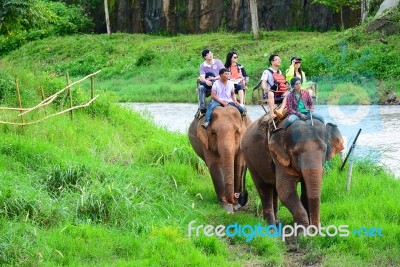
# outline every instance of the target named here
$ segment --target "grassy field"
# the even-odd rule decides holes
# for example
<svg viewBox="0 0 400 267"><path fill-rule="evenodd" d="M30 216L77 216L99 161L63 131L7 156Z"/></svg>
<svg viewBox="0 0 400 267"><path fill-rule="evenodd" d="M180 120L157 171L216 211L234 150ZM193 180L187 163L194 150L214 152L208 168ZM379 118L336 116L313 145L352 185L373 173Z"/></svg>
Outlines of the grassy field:
<svg viewBox="0 0 400 267"><path fill-rule="evenodd" d="M380 42L381 36L377 34L366 34L362 28L338 32L317 33L313 32L262 32L260 40L254 41L251 34L241 33L236 34L221 32L206 34L168 37L134 34L92 35L73 36L61 38L52 38L30 43L4 57L5 62L12 62L23 68L27 67L37 73L45 73L56 76L64 75L68 71L72 77L80 77L101 69L98 84L101 88L116 92L120 101L151 102L196 102L196 80L199 74L199 66L202 62L201 51L207 47L213 50L215 58L220 58L224 64L227 51L234 50L238 52L240 63L244 65L250 76L250 89L257 83L264 69L269 66L268 57L273 53L278 53L282 59L282 68L284 72L288 67L290 59L294 54L303 58L302 68L306 73L308 80L317 82L319 86L320 103L329 103L337 101L337 92L341 95L339 102L343 104L376 103L386 99L387 94L392 90L400 95L400 83L397 78L400 74L397 64L400 60L397 46L400 41L400 35L386 37L387 44ZM358 99L361 90L362 99ZM248 102L251 94L247 94Z"/></svg>
<svg viewBox="0 0 400 267"><path fill-rule="evenodd" d="M43 87L47 96L65 86L64 73L68 70L74 80L98 69L103 69L95 83L99 97L90 108L75 112L73 122L67 114L24 128L1 125L0 158L0 265L91 266L212 266L294 266L298 265L331 266L392 266L400 264L400 211L398 207L400 184L394 177L370 162L357 163L354 168L351 192L345 192L346 172L339 172L340 160L336 158L327 164L322 193L321 214L322 226L349 224L349 230L381 228L383 236L367 236L363 231L359 237L352 233L347 237L301 237L283 243L280 238L258 237L246 243L246 236L226 237L188 237L188 223L195 220L195 225L228 225L233 223L255 225L262 222L261 204L249 173L247 178L250 195L249 205L241 213L227 214L218 206L210 177L204 164L194 153L186 136L158 128L147 119L118 105L117 101L123 99L147 101L196 99L193 95L193 79L201 60L198 51L212 43L216 54L221 54L227 50L222 44L229 40L236 40L241 58L253 73L261 72L266 61L264 56L267 38L278 37L295 34L307 40L310 33L264 33L264 41L255 42L246 34L217 33L200 36L157 37L153 36L116 34L110 38L103 36L77 36L44 40L29 44L0 59L0 93L2 106L17 106L13 79L18 78L24 106L33 106L39 100L38 88ZM88 84L74 87L73 95L77 103L84 102L88 95ZM55 104L26 118L33 119L62 108L63 100L57 100ZM285 225L293 223L291 215L283 205L279 210L281 222ZM140 55L156 54L155 61L149 65L138 66ZM279 47L271 48L288 58L293 52ZM321 37L321 48L330 39L328 34L312 34ZM2 120L16 118L2 110ZM166 87L172 78L178 86ZM332 47L337 45L337 40L331 40ZM253 63L258 50L259 60ZM252 42L260 45L247 46ZM177 66L168 71L170 65Z"/></svg>

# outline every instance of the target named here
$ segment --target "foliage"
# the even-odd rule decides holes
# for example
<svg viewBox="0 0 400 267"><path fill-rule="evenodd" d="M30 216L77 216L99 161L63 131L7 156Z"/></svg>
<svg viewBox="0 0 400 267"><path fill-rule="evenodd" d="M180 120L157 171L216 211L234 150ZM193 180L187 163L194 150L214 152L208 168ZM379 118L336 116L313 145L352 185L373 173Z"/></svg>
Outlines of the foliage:
<svg viewBox="0 0 400 267"><path fill-rule="evenodd" d="M1 15L0 34L0 55L13 50L30 41L36 40L51 36L55 36L73 34L91 31L93 24L90 18L84 14L82 9L78 6L67 6L66 4L58 2L49 2L42 0L19 1L15 0L2 0L5 7Z"/></svg>
<svg viewBox="0 0 400 267"><path fill-rule="evenodd" d="M360 0L312 0L312 3L322 4L331 7L335 12L339 12L344 6L352 7L350 8L356 8L359 6L360 2Z"/></svg>

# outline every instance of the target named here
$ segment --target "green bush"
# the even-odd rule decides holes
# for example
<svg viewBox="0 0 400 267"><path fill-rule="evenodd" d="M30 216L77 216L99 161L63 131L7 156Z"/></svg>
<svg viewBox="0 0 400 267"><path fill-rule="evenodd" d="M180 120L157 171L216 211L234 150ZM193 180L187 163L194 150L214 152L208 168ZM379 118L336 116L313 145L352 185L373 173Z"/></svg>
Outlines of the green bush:
<svg viewBox="0 0 400 267"><path fill-rule="evenodd" d="M22 45L31 41L42 39L51 36L57 36L91 32L93 27L93 21L86 15L81 7L72 5L68 6L60 2L50 2L42 0L30 0L25 2L21 1L14 1L9 4L11 7L3 12L4 20L0 29L0 55L16 49Z"/></svg>

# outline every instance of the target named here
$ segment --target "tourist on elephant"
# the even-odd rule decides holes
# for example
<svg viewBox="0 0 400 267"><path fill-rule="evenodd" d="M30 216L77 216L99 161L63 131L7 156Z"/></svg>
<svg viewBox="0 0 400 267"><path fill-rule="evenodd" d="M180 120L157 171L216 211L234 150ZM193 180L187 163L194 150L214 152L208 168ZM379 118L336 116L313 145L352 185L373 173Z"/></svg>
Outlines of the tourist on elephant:
<svg viewBox="0 0 400 267"><path fill-rule="evenodd" d="M291 80L296 77L300 79L301 81L301 86L303 89L307 87L305 74L302 70L301 67L301 61L302 59L298 57L292 57L291 60L291 64L287 70L286 71L286 79L289 84ZM283 118L283 111L286 107L287 97L285 97L282 102L281 106L276 110L275 111L276 116L279 118ZM309 92L312 96L312 90L309 90Z"/></svg>
<svg viewBox="0 0 400 267"><path fill-rule="evenodd" d="M264 91L264 94L267 98L271 116L272 119L275 118L274 110L275 102L275 98L274 100L275 95L282 95L286 96L287 95L285 78L279 68L281 64L281 60L279 56L273 53L269 58L270 67L263 72L261 79L261 84Z"/></svg>
<svg viewBox="0 0 400 267"><path fill-rule="evenodd" d="M312 114L312 118L319 120L325 124L323 117L318 114L313 113L314 109L313 101L310 93L306 90L301 89L301 79L296 77L291 80L290 85L294 88L287 96L287 101L288 117L285 123L284 127L286 128L292 124L295 121L300 119L305 120L310 119Z"/></svg>
<svg viewBox="0 0 400 267"><path fill-rule="evenodd" d="M222 62L218 59L213 59L213 53L209 49L205 49L202 53L202 57L206 60L200 65L200 75L199 79L200 83L198 89L197 88L198 93L198 97L199 109L201 113L205 113L206 111L205 101L206 95L210 93L214 82L219 79L219 72L224 66Z"/></svg>
<svg viewBox="0 0 400 267"><path fill-rule="evenodd" d="M289 69L286 70L286 79L289 84L293 77L296 77L301 79L302 88L303 87L306 82L306 80L305 73L302 71L301 64L302 59L298 57L292 57L291 60L291 66L290 64Z"/></svg>
<svg viewBox="0 0 400 267"><path fill-rule="evenodd" d="M235 106L239 110L242 115L244 111L244 107L240 106L236 98L233 82L229 80L229 72L226 68L222 68L219 72L219 77L220 79L214 82L212 87L211 96L211 101L208 105L205 117L205 122L201 126L205 129L207 128L211 120L212 112L215 107L220 106L224 107L228 105Z"/></svg>
<svg viewBox="0 0 400 267"><path fill-rule="evenodd" d="M229 70L230 74L230 79L234 84L235 92L239 97L239 101L241 106L244 106L245 93L246 87L246 82L247 84L249 78L246 72L244 67L240 64L238 62L238 56L236 52L231 51L227 54L226 58L225 67Z"/></svg>

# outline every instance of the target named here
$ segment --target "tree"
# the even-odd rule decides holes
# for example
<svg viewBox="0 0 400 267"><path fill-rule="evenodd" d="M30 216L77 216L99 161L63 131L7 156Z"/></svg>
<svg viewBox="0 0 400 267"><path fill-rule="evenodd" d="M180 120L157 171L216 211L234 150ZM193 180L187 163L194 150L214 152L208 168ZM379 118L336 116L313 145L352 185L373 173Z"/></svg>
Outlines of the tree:
<svg viewBox="0 0 400 267"><path fill-rule="evenodd" d="M250 10L251 16L252 28L253 34L255 39L258 39L259 35L259 31L258 18L257 4L256 0L249 0Z"/></svg>
<svg viewBox="0 0 400 267"><path fill-rule="evenodd" d="M364 22L368 15L369 9L369 7L371 0L361 0L361 21Z"/></svg>
<svg viewBox="0 0 400 267"><path fill-rule="evenodd" d="M24 27L25 25L29 23L29 20L32 16L31 8L35 1L29 0L0 0L0 33L6 33L12 29Z"/></svg>
<svg viewBox="0 0 400 267"><path fill-rule="evenodd" d="M109 17L108 2L107 0L104 0L105 17L106 23L107 33L110 37L111 34L110 21Z"/></svg>
<svg viewBox="0 0 400 267"><path fill-rule="evenodd" d="M341 27L342 31L344 29L343 12L343 8L345 7L349 7L352 9L358 8L361 0L312 0L312 3L322 4L330 7L336 12L340 12L341 23Z"/></svg>

